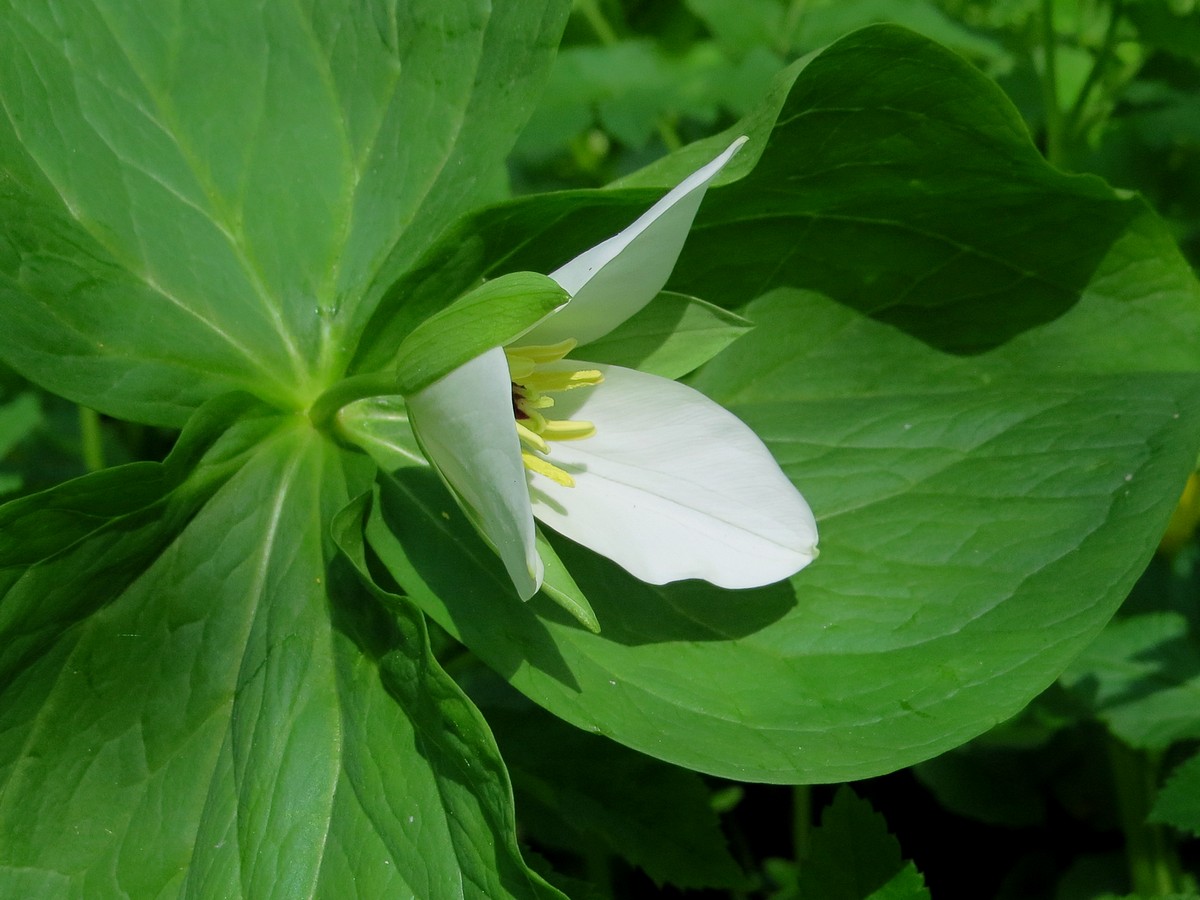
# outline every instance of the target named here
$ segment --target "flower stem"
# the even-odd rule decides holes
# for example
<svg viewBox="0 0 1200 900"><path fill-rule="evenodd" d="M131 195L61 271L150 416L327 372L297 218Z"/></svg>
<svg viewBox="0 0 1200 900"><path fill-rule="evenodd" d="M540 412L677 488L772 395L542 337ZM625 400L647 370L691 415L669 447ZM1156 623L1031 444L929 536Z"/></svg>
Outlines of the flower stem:
<svg viewBox="0 0 1200 900"><path fill-rule="evenodd" d="M106 463L103 445L103 434L99 414L94 410L86 407L78 406L82 456L85 468L89 472L94 472L106 468Z"/></svg>
<svg viewBox="0 0 1200 900"><path fill-rule="evenodd" d="M1125 836L1126 853L1133 891L1140 896L1161 896L1179 892L1181 870L1175 847L1165 829L1146 822L1157 784L1158 763L1149 754L1132 749L1111 734L1106 741L1122 829Z"/></svg>
<svg viewBox="0 0 1200 900"><path fill-rule="evenodd" d="M1068 114L1065 126L1068 134L1074 135L1079 130L1080 122L1090 95L1104 74L1113 53L1116 42L1118 25L1123 13L1124 0L1112 0L1110 15L1103 43L1095 58L1086 78Z"/></svg>
<svg viewBox="0 0 1200 900"><path fill-rule="evenodd" d="M576 8L588 22L602 45L610 46L618 42L618 37L615 31L605 17L596 0L577 0Z"/></svg>
<svg viewBox="0 0 1200 900"><path fill-rule="evenodd" d="M1043 60L1042 89L1046 136L1046 158L1053 165L1061 167L1064 162L1063 119L1058 99L1056 60L1056 35L1053 18L1053 0L1041 0L1040 24L1043 49Z"/></svg>
<svg viewBox="0 0 1200 900"><path fill-rule="evenodd" d="M797 867L802 866L809 856L810 850L812 826L812 804L811 787L807 785L797 785L792 787L792 831L793 857Z"/></svg>
<svg viewBox="0 0 1200 900"><path fill-rule="evenodd" d="M356 400L372 397L394 395L399 393L396 375L389 372L360 375L341 380L318 397L309 410L309 418L319 430L330 431L340 409Z"/></svg>

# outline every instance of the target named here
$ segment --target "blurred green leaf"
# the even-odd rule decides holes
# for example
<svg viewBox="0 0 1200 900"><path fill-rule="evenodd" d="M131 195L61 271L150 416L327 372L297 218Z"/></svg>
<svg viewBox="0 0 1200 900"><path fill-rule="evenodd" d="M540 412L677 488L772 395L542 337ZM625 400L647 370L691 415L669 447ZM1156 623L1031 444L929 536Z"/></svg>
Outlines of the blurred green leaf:
<svg viewBox="0 0 1200 900"><path fill-rule="evenodd" d="M1165 50L1182 57L1200 61L1200 10L1193 9L1186 12L1176 12L1165 0L1136 0L1124 5L1123 13L1136 25L1139 38L1147 45Z"/></svg>
<svg viewBox="0 0 1200 900"><path fill-rule="evenodd" d="M35 393L25 392L0 405L0 465L13 448L28 436L42 421L40 404ZM22 476L17 474L0 471L0 495L19 489L23 482Z"/></svg>
<svg viewBox="0 0 1200 900"><path fill-rule="evenodd" d="M545 92L518 142L517 153L541 160L555 152L595 120L614 138L632 149L643 148L663 123L685 116L703 123L713 123L725 94L722 86L735 66L710 43L695 43L681 53L670 53L649 40L630 39L603 46L586 45L562 48L557 58Z"/></svg>
<svg viewBox="0 0 1200 900"><path fill-rule="evenodd" d="M945 14L937 3L926 0L815 0L805 4L802 14L795 18L790 43L802 53L819 48L859 28L880 23L890 23L911 29L963 55L985 63L993 63L1008 54L1002 43L961 24Z"/></svg>
<svg viewBox="0 0 1200 900"><path fill-rule="evenodd" d="M944 809L965 817L988 823L1013 827L1029 826L1041 821L1045 813L1042 785L1027 753L979 746L974 742L917 765L913 770L915 775L933 794Z"/></svg>
<svg viewBox="0 0 1200 900"><path fill-rule="evenodd" d="M1200 645L1189 631L1187 620L1175 612L1144 614L1112 621L1063 673L1062 682L1091 707L1099 718L1126 744L1140 749L1163 749L1179 739L1200 738Z"/></svg>
<svg viewBox="0 0 1200 900"><path fill-rule="evenodd" d="M777 0L745 0L736 4L725 3L720 0L685 0L685 7L704 22L710 32L727 52L735 56L743 56L758 47L771 47L786 51L789 47L789 34L785 26L784 5Z"/></svg>

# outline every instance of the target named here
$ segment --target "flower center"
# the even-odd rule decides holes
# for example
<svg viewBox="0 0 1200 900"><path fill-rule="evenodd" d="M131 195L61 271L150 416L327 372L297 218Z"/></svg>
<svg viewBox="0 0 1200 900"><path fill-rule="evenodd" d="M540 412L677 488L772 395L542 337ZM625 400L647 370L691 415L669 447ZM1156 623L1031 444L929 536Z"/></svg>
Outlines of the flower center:
<svg viewBox="0 0 1200 900"><path fill-rule="evenodd" d="M550 441L575 440L592 436L597 429L590 421L552 419L545 411L552 409L555 402L551 394L582 387L592 387L603 382L603 375L598 370L573 367L569 364L561 365L565 356L578 344L573 338L551 345L531 345L505 348L510 374L515 425L522 447L522 460L527 469L545 476L566 487L574 487L574 481L570 474L546 460L545 455L550 453Z"/></svg>

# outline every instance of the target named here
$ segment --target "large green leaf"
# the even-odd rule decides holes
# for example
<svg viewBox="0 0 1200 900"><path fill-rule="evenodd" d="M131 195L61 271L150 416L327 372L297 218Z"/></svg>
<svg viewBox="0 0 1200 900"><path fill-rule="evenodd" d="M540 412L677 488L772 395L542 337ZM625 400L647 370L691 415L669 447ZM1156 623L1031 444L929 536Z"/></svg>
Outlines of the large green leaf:
<svg viewBox="0 0 1200 900"><path fill-rule="evenodd" d="M974 362L947 356L821 297L785 292L751 305L747 315L760 326L704 370L702 383L758 431L818 512L823 556L791 583L733 594L696 583L661 588L643 585L577 547L558 548L595 610L604 631L590 636L538 606L519 607L483 545L467 553L481 568L469 570L453 542L477 546L432 482L412 470L386 500L372 540L401 583L435 616L525 692L564 717L681 764L721 774L760 779L846 780L896 768L950 748L1013 713L1046 685L1103 625L1151 553L1200 438L1199 379L1191 375L1047 375L1013 368L1000 356Z"/></svg>
<svg viewBox="0 0 1200 900"><path fill-rule="evenodd" d="M304 405L339 372L379 294L453 218L498 192L499 165L527 112L527 97L541 84L567 4L528 4L348 2L247 4L234 0L170 7L144 1L4 2L0 7L0 219L0 357L43 386L121 417L179 425L200 401L238 387L286 408Z"/></svg>
<svg viewBox="0 0 1200 900"><path fill-rule="evenodd" d="M371 897L554 896L524 866L516 851L508 781L481 719L429 656L420 618L400 604L386 611L341 568L327 569L329 515L367 484L365 458L338 450L297 417L279 417L272 430L166 546L156 546L137 578L118 580L111 602L85 615L4 683L0 706L0 894L6 896ZM67 584L94 560L68 553L40 564Z"/></svg>
<svg viewBox="0 0 1200 900"><path fill-rule="evenodd" d="M1085 291L1105 287L1114 246L1133 241L1146 207L1135 197L1117 194L1093 177L1065 175L1046 165L1028 139L1023 123L996 86L959 57L903 29L881 25L856 33L782 73L763 108L723 135L698 143L621 182L621 189L541 195L502 204L464 220L388 293L356 363L361 369L382 366L401 334L477 277L516 270L551 271L575 254L620 230L678 180L724 148L734 133L749 133L751 140L709 191L668 287L732 308L780 285L812 289L951 352L980 352L1064 314ZM1180 304L1178 272L1152 270L1135 294L1124 281L1119 299L1134 303L1153 297L1157 316ZM1190 359L1200 355L1200 334L1174 344ZM1170 244L1153 228L1147 241ZM1141 246L1136 256L1165 251Z"/></svg>
<svg viewBox="0 0 1200 900"><path fill-rule="evenodd" d="M210 496L239 467L245 455L278 424L245 396L221 398L207 405L193 419L165 463L136 463L94 473L0 507L0 631L0 685L6 684L25 665L34 660L70 626L92 614L122 592L166 546Z"/></svg>
<svg viewBox="0 0 1200 900"><path fill-rule="evenodd" d="M872 28L845 39L787 75L775 104L745 126L762 155L733 161L734 184L712 191L673 282L726 305L775 288L741 311L758 326L698 373L694 383L753 426L812 504L821 528L822 557L788 583L733 594L695 583L649 587L565 540L555 545L602 624L599 636L583 632L542 598L520 606L487 548L469 531L429 473L407 467L383 491L369 528L370 541L400 583L426 610L526 694L568 720L683 765L742 779L832 781L874 775L933 756L1011 715L1049 684L1100 629L1146 564L1200 445L1200 290L1164 228L1143 204L1092 179L1063 176L1042 163L1000 92L958 59L898 28ZM453 248L431 253L409 282L417 306L477 267L545 269L614 230L648 195L615 190L566 200L541 197L495 209L460 225ZM713 150L711 144L687 151L638 177L640 183L668 182ZM380 313L381 333L409 315L386 303Z"/></svg>

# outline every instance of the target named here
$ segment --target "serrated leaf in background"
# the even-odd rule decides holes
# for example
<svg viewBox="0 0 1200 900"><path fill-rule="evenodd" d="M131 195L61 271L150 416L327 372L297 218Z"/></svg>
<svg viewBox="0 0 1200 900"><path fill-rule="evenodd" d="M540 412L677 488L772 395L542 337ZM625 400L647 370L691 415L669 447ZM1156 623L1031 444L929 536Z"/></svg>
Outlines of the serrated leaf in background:
<svg viewBox="0 0 1200 900"><path fill-rule="evenodd" d="M850 788L842 786L838 791L831 804L822 811L820 824L812 831L807 855L799 865L798 884L800 897L819 897L823 900L929 900L929 893L920 874L913 863L903 859L900 845L889 832L885 821L867 802L857 797Z"/></svg>
<svg viewBox="0 0 1200 900"><path fill-rule="evenodd" d="M1189 833L1195 837L1200 837L1200 753L1184 761L1173 770L1159 791L1149 815L1150 821L1165 824Z"/></svg>

